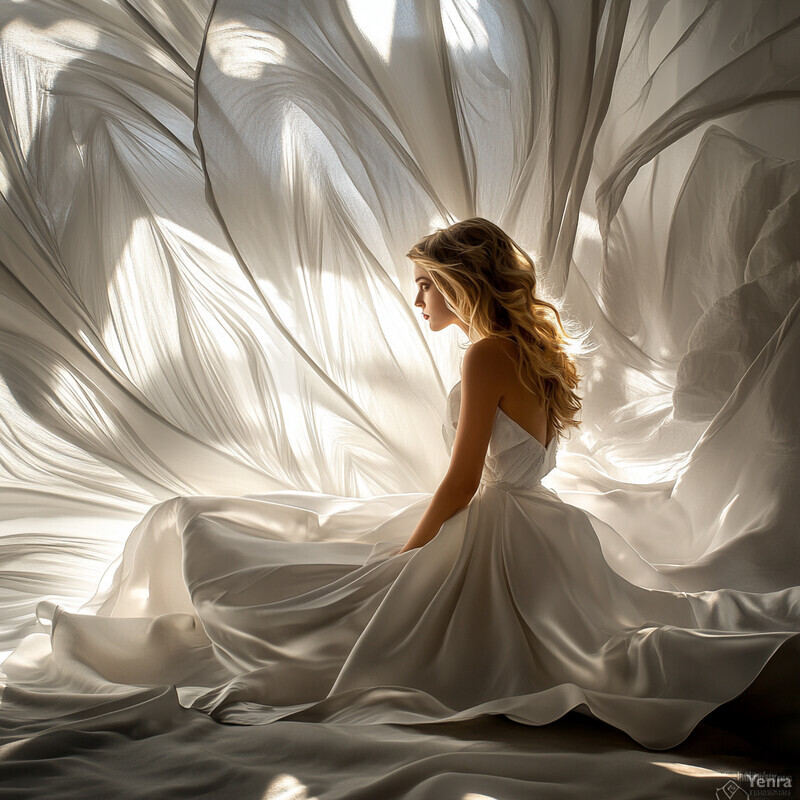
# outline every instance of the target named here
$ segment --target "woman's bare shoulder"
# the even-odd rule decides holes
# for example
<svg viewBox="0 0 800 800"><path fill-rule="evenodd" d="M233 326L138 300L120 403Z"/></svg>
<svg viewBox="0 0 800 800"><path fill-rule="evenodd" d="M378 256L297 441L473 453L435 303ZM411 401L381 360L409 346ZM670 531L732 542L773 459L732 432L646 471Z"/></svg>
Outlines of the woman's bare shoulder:
<svg viewBox="0 0 800 800"><path fill-rule="evenodd" d="M462 374L470 373L484 381L490 381L505 384L514 373L517 354L516 344L512 341L495 337L487 337L477 341L470 345L465 354L463 363Z"/></svg>
<svg viewBox="0 0 800 800"><path fill-rule="evenodd" d="M465 355L465 361L468 357L474 362L480 362L488 365L496 363L506 366L515 364L518 354L518 349L516 343L509 339L497 337L485 337L471 344Z"/></svg>

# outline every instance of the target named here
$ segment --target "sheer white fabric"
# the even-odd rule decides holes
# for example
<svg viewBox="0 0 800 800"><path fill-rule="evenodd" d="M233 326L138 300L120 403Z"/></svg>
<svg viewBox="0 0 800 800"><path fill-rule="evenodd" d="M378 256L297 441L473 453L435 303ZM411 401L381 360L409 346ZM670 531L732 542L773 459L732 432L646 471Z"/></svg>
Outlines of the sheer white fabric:
<svg viewBox="0 0 800 800"><path fill-rule="evenodd" d="M562 501L540 482L554 466L557 437L544 446L498 408L480 489L468 507L446 521L435 538L424 548L396 555L430 498L395 495L347 502L301 492L236 498L176 498L155 506L133 533L111 589L95 617L42 608L51 621L55 665L62 666L61 691L114 695L118 684L173 684L182 702L226 722L265 724L279 719L350 724L413 724L461 720L501 713L517 721L541 726L578 707L620 729L648 748L667 748L679 744L709 711L741 693L780 646L795 635L800 588L760 594L732 590L681 593L630 547L614 546L617 572L608 565L588 514ZM25 685L26 646L7 662L16 686ZM456 426L460 384L455 384L446 429Z"/></svg>
<svg viewBox="0 0 800 800"><path fill-rule="evenodd" d="M715 1L562 3L479 0L356 2L53 2L0 6L0 493L0 555L4 568L0 631L7 651L26 636L28 676L47 683L53 669L45 625L54 606L113 616L138 616L103 606L123 547L169 498L266 496L292 509L292 493L320 497L314 536L325 540L330 509L347 509L360 532L359 502L378 496L365 519L403 520L434 489L448 462L439 427L447 389L457 380L461 342L453 332L431 335L410 305L413 284L405 250L432 227L475 214L493 219L538 257L541 290L587 328L598 348L582 362L583 427L559 446L558 465L544 481L564 501L590 513L606 564L645 589L665 580L678 591L778 592L800 585L797 536L800 249L796 225L800 201L800 18L795 2L740 0L735 15ZM137 564L142 602L178 615L194 613L169 559L143 553Z"/></svg>

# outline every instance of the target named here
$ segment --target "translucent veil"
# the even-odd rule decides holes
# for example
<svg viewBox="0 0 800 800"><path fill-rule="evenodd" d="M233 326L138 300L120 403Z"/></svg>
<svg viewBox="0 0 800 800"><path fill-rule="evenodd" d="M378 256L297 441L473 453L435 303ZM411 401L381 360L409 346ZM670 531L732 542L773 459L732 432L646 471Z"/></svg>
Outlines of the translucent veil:
<svg viewBox="0 0 800 800"><path fill-rule="evenodd" d="M800 297L800 12L791 0L725 2L681 0L549 2L542 0L397 0L303 1L56 0L0 5L0 493L0 561L4 568L0 647L7 650L35 626L34 607L43 595L78 608L120 550L125 536L151 505L176 494L236 495L298 490L351 496L433 491L448 462L440 431L446 391L457 378L460 342L454 333L430 335L414 310L408 247L433 228L472 215L489 217L537 255L543 292L586 329L598 347L582 364L583 428L560 446L559 467L548 482L564 499L591 512L611 560L620 537L686 590L726 586L761 592L800 584L794 501L798 491Z"/></svg>

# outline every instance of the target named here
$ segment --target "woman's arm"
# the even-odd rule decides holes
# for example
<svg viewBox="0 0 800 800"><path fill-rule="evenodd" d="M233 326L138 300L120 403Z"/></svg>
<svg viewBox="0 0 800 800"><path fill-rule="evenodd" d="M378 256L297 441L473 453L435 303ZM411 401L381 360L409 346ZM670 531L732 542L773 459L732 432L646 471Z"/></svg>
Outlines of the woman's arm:
<svg viewBox="0 0 800 800"><path fill-rule="evenodd" d="M461 400L458 423L449 467L423 516L400 553L422 546L434 538L445 521L470 502L479 485L498 404L508 379L511 361L495 339L483 339L471 345L465 354L462 371Z"/></svg>

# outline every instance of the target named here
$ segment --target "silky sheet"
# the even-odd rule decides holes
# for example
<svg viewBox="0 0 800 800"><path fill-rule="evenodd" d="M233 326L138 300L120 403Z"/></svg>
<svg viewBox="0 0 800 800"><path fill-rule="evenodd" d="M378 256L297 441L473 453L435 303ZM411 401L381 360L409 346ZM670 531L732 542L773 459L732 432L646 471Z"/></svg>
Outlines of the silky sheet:
<svg viewBox="0 0 800 800"><path fill-rule="evenodd" d="M448 460L440 429L447 392L457 379L464 340L455 331L432 335L415 312L408 247L430 229L475 214L495 220L536 257L541 291L590 334L596 347L582 358L583 428L559 444L558 465L543 481L563 500L589 513L607 564L644 588L655 574L682 592L779 592L800 585L797 536L800 249L796 223L800 202L800 15L792 1L691 2L490 2L486 0L307 3L54 0L0 5L0 560L0 648L23 646L8 664L46 686L51 656L47 627L55 610L101 612L129 534L155 505L175 497L235 497L300 492L341 503L378 496L395 497L386 507L433 492ZM169 732L177 754L185 731L200 725L169 690L127 692L94 713L74 697L7 690L2 702L27 742L63 713L69 730ZM681 773L645 758L634 782L707 791L721 771L758 762L720 759ZM528 771L511 787L512 766L454 786L521 797L545 772ZM349 779L374 788L375 772L332 768L314 784L320 796L333 797ZM573 732L582 759L605 736L618 743L617 763L626 763L624 736L599 725ZM282 722L290 766L304 736L346 736L345 730ZM143 566L151 584L170 586L176 610L186 598L156 557ZM445 771L436 766L383 796L426 796L420 785ZM395 766L426 747L405 729ZM519 749L547 747L546 728L519 735ZM487 721L483 747L498 756L504 734ZM595 788L619 776L610 764L592 772ZM474 729L463 728L430 746L447 748ZM578 781L571 767L558 773L574 789Z"/></svg>

